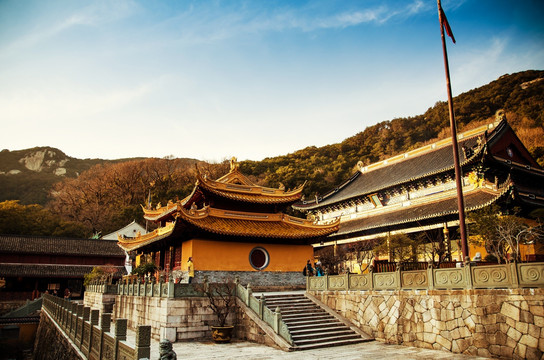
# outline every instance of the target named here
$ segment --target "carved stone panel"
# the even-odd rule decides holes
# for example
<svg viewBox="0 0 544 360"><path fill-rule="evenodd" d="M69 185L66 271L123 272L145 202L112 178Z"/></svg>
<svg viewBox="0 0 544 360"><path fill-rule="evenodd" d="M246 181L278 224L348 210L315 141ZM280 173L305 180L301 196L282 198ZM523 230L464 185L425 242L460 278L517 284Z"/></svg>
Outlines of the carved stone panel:
<svg viewBox="0 0 544 360"><path fill-rule="evenodd" d="M489 265L485 266L476 266L471 268L472 272L473 282L473 286L476 288L497 288L502 287L506 288L510 286L511 282L510 274L507 265Z"/></svg>
<svg viewBox="0 0 544 360"><path fill-rule="evenodd" d="M433 270L434 276L435 288L440 289L461 289L467 287L467 281L464 268L449 268L445 269L437 269Z"/></svg>
<svg viewBox="0 0 544 360"><path fill-rule="evenodd" d="M401 274L402 288L409 289L427 289L429 284L428 278L428 274L426 270L421 270L417 271L403 271Z"/></svg>
<svg viewBox="0 0 544 360"><path fill-rule="evenodd" d="M328 276L328 289L331 290L347 290L347 276L341 275L337 275L335 276Z"/></svg>
<svg viewBox="0 0 544 360"><path fill-rule="evenodd" d="M353 275L350 275L349 280L349 289L352 290L370 290L371 288L371 274L357 274Z"/></svg>
<svg viewBox="0 0 544 360"><path fill-rule="evenodd" d="M373 274L374 278L374 289L377 290L393 290L397 288L398 284L397 285L396 273L394 272L390 272L386 273L375 273Z"/></svg>
<svg viewBox="0 0 544 360"><path fill-rule="evenodd" d="M112 337L106 334L104 334L102 348L102 354L101 359L106 360L114 360L115 356L115 339Z"/></svg>
<svg viewBox="0 0 544 360"><path fill-rule="evenodd" d="M326 283L326 277L310 277L309 282L310 290L327 290Z"/></svg>
<svg viewBox="0 0 544 360"><path fill-rule="evenodd" d="M523 264L517 264L518 268L519 280L521 286L530 287L540 287L544 286L544 263L525 263Z"/></svg>

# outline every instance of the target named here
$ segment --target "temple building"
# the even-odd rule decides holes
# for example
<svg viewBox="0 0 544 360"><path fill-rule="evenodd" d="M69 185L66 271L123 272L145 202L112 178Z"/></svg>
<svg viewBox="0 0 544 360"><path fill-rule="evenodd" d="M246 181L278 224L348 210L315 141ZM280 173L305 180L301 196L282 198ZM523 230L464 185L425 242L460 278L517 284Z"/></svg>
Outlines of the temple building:
<svg viewBox="0 0 544 360"><path fill-rule="evenodd" d="M146 220L160 224L157 229L147 234L131 237L119 236L119 245L135 257L134 267L145 262L152 262L167 273L171 273L177 281L187 281L187 259L193 258L196 281L200 281L205 274L211 281L239 276L242 283L271 286L299 286L305 283L302 271L306 261L313 258L313 248L311 244L320 241L338 229L339 221L335 219L317 224L313 221L290 216L281 211L301 198L304 184L292 190L287 190L282 186L278 189L258 186L241 173L234 157L229 172L217 180L212 180L197 170L197 180L192 193L183 200L162 206L158 205L155 209L143 208Z"/></svg>
<svg viewBox="0 0 544 360"><path fill-rule="evenodd" d="M443 240L452 260L460 260L455 241L447 241L457 233L459 220L451 138L449 138L367 166L358 163L359 170L350 178L331 191L310 201L300 201L292 206L315 217L319 223L340 219L339 230L329 236L323 245L333 245L367 240L399 233L412 234L424 232L434 232L434 236ZM521 207L526 216L534 210L544 208L544 170L533 158L509 125L501 112L496 122L458 135L464 199L466 213L495 203L503 208ZM471 248L469 256L473 258L479 249Z"/></svg>
<svg viewBox="0 0 544 360"><path fill-rule="evenodd" d="M71 298L78 299L83 296L83 288L84 276L92 271L94 267L102 267L110 269L116 279L127 273L124 267L125 255L123 250L119 248L115 242L95 239L62 238L52 237L13 235L0 235L0 301L16 300L23 301L36 298L46 291L52 294L56 291L60 296L67 288L71 293Z"/></svg>

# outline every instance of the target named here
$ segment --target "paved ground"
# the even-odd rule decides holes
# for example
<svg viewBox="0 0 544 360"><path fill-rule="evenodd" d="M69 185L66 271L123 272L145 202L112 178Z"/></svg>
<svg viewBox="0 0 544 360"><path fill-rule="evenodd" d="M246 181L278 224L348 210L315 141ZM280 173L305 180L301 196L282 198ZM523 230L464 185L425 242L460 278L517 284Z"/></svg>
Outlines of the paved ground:
<svg viewBox="0 0 544 360"><path fill-rule="evenodd" d="M396 345L387 345L378 341L374 341L351 345L312 350L287 352L263 345L240 341L234 341L229 344L216 344L212 342L178 342L173 345L178 359L235 359L258 360L293 359L302 360L306 359L319 360L341 359L345 360L358 359L398 359L404 360L415 359L419 360L428 359L436 360L487 359L480 357L475 357L449 353L444 351L432 350ZM151 350L151 360L159 360L158 343L154 341Z"/></svg>

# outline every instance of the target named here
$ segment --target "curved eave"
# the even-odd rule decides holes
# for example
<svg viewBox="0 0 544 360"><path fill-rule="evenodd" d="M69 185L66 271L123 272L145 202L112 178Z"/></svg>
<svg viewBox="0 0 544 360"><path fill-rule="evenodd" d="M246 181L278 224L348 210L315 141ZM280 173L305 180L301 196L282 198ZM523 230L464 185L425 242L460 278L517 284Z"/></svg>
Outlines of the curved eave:
<svg viewBox="0 0 544 360"><path fill-rule="evenodd" d="M176 203L174 204L165 206L158 209L153 210L147 209L142 205L141 206L144 211L144 219L151 221L158 221L171 217L178 209L178 204Z"/></svg>
<svg viewBox="0 0 544 360"><path fill-rule="evenodd" d="M163 239L171 235L175 228L176 222L171 224L165 227L157 229L147 234L132 238L126 238L120 235L118 237L118 245L126 251L132 251L150 244Z"/></svg>
<svg viewBox="0 0 544 360"><path fill-rule="evenodd" d="M201 188L214 194L228 199L253 203L270 204L282 204L295 202L301 198L303 189L306 183L303 184L295 189L290 191L286 191L279 189L270 188L254 185L244 185L228 183L206 179L199 174L198 175L198 184Z"/></svg>
<svg viewBox="0 0 544 360"><path fill-rule="evenodd" d="M383 213L364 218L347 221L341 225L339 231L333 236L344 236L356 233L371 231L376 229L385 228L411 223L422 222L431 219L444 217L458 214L456 195L445 199L410 207L399 210ZM484 189L478 189L464 194L465 206L465 212L477 210L485 207L494 203L511 191L514 185L509 184L496 191L491 191ZM424 211L428 209L432 206L444 210L440 211ZM479 195L483 195L480 200Z"/></svg>
<svg viewBox="0 0 544 360"><path fill-rule="evenodd" d="M182 209L179 214L183 220L202 230L213 233L222 235L263 238L294 239L308 239L322 237L329 235L338 230L339 224L339 220L330 223L325 225L317 225L310 221L282 214L249 213L236 211L230 211L206 207L199 210L188 210Z"/></svg>

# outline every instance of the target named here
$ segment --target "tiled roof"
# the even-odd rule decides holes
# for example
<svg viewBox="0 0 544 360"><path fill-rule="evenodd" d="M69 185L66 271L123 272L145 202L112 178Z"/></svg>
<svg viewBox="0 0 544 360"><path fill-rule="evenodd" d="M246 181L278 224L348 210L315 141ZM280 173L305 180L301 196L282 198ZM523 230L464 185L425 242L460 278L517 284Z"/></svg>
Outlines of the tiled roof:
<svg viewBox="0 0 544 360"><path fill-rule="evenodd" d="M115 242L107 240L93 239L61 238L14 235L0 235L0 253L36 254L51 255L97 256L118 257L125 257L125 253Z"/></svg>
<svg viewBox="0 0 544 360"><path fill-rule="evenodd" d="M288 204L297 201L301 198L304 184L293 190L287 191L283 189L278 189L259 186L252 183L242 174L236 169L218 180L210 180L203 177L198 172L198 186L204 190L228 199L252 203L271 204ZM234 183L232 179L236 179L241 183ZM240 179L244 179L243 183Z"/></svg>
<svg viewBox="0 0 544 360"><path fill-rule="evenodd" d="M329 235L338 229L339 220L326 225L315 225L313 222L279 213L274 214L258 213L248 213L236 211L220 210L207 207L200 210L187 210L183 209L180 213L180 218L196 227L211 233L235 236L243 236L263 238L304 239L309 239Z"/></svg>
<svg viewBox="0 0 544 360"><path fill-rule="evenodd" d="M118 236L118 241L119 246L127 251L131 251L144 246L165 238L171 235L175 228L175 223L170 223L164 227L156 229L153 231L146 234L135 237L130 237Z"/></svg>
<svg viewBox="0 0 544 360"><path fill-rule="evenodd" d="M454 169L451 140L449 141L441 141L439 145L430 145L390 159L368 166L368 170L358 172L348 180L332 191L327 194L317 203L314 201L294 203L293 207L300 210L309 210L337 203L363 195L375 193L377 191ZM484 146L477 147L479 137L486 133L483 127L481 131L473 131L458 141L461 165L481 156ZM463 146L469 149L478 148L467 157L461 150Z"/></svg>
<svg viewBox="0 0 544 360"><path fill-rule="evenodd" d="M342 222L338 231L334 236L339 236L356 233L408 223L413 223L429 219L441 217L454 214L458 214L458 207L456 194L452 192L452 196L432 202L428 202L417 205L406 207L393 211L384 212L371 216ZM465 211L470 211L478 209L489 205L497 200L511 189L511 186L506 186L498 191L493 191L486 189L478 189L464 194Z"/></svg>
<svg viewBox="0 0 544 360"><path fill-rule="evenodd" d="M69 265L47 264L0 264L0 274L4 277L13 277L17 276L32 277L48 277L81 278L92 271L94 265ZM118 276L127 274L124 266L114 266L118 270L116 274Z"/></svg>

